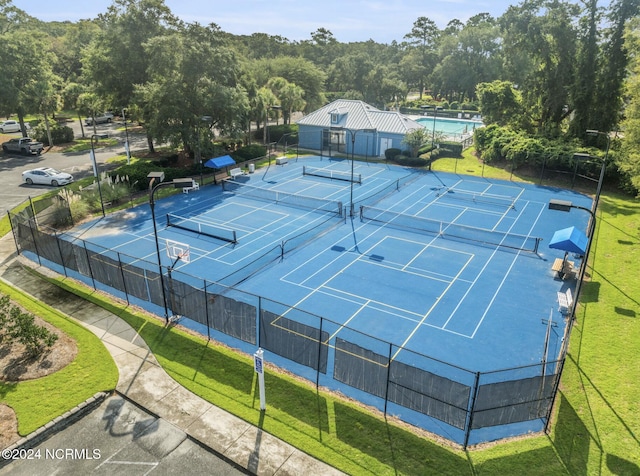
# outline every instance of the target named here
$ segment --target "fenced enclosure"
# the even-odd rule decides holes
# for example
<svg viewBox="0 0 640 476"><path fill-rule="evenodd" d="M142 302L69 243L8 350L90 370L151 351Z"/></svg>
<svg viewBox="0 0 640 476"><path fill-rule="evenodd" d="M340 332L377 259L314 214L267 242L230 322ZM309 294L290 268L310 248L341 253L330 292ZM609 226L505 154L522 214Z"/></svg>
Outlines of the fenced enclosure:
<svg viewBox="0 0 640 476"><path fill-rule="evenodd" d="M18 252L62 274L131 303L161 314L163 306L168 305L172 314L180 315L199 326L203 335L240 349L250 355L258 346L268 351L270 359L277 365L305 378L317 386L341 392L411 424L443 437L463 447L507 437L543 430L548 423L568 343L565 335L559 356L529 365L486 372L477 372L446 362L367 334L341 323L265 297L240 290L234 284L245 276L223 282L214 282L116 251L56 230L37 219L47 214L46 210L35 210L30 206L9 215ZM285 245L279 245L259 266L282 257ZM327 204L331 211L343 217L342 204ZM64 203L55 206L64 208Z"/></svg>

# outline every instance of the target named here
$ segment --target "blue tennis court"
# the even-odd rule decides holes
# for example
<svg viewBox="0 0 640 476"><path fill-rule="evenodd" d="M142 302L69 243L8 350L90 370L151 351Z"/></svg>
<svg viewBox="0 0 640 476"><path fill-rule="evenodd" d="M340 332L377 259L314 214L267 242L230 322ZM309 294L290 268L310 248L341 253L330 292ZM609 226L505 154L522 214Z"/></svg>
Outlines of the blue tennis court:
<svg viewBox="0 0 640 476"><path fill-rule="evenodd" d="M548 397L548 375L555 375L557 367L545 365L559 358L567 323L558 306L557 293L575 287L575 279L558 280L551 265L565 253L547 246L555 231L570 225L586 230L589 215L582 213L561 213L548 209L549 199L564 199L583 207L590 207L592 199L572 191L444 173L419 171L378 163L354 162L316 157L264 168L218 185L156 201L155 212L162 263L182 282L181 295L184 324L205 333L206 307L221 295L233 296L233 305L216 303L228 321L212 328L240 327L214 335L224 341L228 333L244 342L229 342L250 353L257 343L272 353L271 360L287 369L378 407L378 397L394 403L397 414L416 412L436 417L426 423L414 415L406 420L458 442L465 437L459 434L477 428L477 442L529 431L537 431L541 418L532 426L514 429L514 422L526 421L528 417L506 417L507 409L498 416L486 413L486 423L476 417L475 428L465 415L473 409L472 388L484 388L502 397L510 390L494 388L497 383L524 378ZM68 235L98 252L149 270L158 269L150 207L145 205L78 226ZM423 401L428 392L414 382L422 379L457 397L447 397L444 410ZM166 253L169 242L189 249L188 259L179 259ZM368 382L361 374L376 374L387 383ZM226 287L214 295L203 281ZM504 432L482 433L504 421ZM574 267L579 268L581 257L574 256ZM388 387L392 378L401 390Z"/></svg>

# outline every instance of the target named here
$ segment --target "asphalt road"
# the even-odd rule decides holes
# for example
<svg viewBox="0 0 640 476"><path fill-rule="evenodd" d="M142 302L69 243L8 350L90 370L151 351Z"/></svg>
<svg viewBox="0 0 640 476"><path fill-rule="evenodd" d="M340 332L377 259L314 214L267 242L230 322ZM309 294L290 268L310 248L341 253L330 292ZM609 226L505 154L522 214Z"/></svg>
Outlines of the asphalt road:
<svg viewBox="0 0 640 476"><path fill-rule="evenodd" d="M11 463L0 469L0 475L20 475L30 476L64 474L144 475L148 474L159 475L192 474L197 475L238 476L246 474L188 438L184 432L171 424L148 413L117 395L107 399L97 408L77 422L35 447L17 454Z"/></svg>
<svg viewBox="0 0 640 476"><path fill-rule="evenodd" d="M51 167L72 174L77 179L94 175L89 151L78 153L63 153L45 152L39 156L22 156L18 154L3 154L0 150L0 210L3 214L24 201L29 197L34 197L51 190L50 186L23 184L21 175L24 171L38 167ZM125 132L117 130L122 124L113 123L96 126L97 134L106 134L119 140L118 145L113 147L96 149L96 160L99 170L105 170L107 159L119 154L124 154ZM146 148L146 137L139 135L129 134L131 150ZM76 137L82 136L78 121L69 124L73 129ZM94 133L92 127L85 126L85 135L89 136ZM20 137L20 133L6 134L13 137Z"/></svg>

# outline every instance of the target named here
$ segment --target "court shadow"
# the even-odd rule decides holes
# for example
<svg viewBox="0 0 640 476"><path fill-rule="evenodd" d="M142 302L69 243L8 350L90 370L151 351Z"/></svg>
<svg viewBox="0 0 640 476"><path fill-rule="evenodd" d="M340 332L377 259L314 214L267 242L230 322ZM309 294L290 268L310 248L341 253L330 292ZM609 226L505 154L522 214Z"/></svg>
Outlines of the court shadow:
<svg viewBox="0 0 640 476"><path fill-rule="evenodd" d="M606 454L606 464L611 473L615 475L640 475L640 468L635 464L627 460L611 454Z"/></svg>
<svg viewBox="0 0 640 476"><path fill-rule="evenodd" d="M148 323L140 331L141 336L148 344L153 354L157 357L171 363L172 371L177 373L207 388L214 383L227 386L246 395L252 395L254 371L252 367L220 352L208 342L203 341L201 345L197 345L197 340L176 332L170 327L162 327Z"/></svg>
<svg viewBox="0 0 640 476"><path fill-rule="evenodd" d="M525 474L528 476L545 476L553 474L566 474L561 462L555 454L552 447L549 445L544 447L529 451L522 452L485 461L474 466L474 474L499 475L505 475L514 474L514 468L524 468L520 474ZM543 465L539 464L542 460L546 463Z"/></svg>
<svg viewBox="0 0 640 476"><path fill-rule="evenodd" d="M597 303L599 300L599 295L601 286L601 282L589 281L584 281L582 287L580 301L584 303Z"/></svg>
<svg viewBox="0 0 640 476"><path fill-rule="evenodd" d="M591 436L580 417L563 394L559 393L555 400L558 407L557 421L552 442L558 455L568 470L569 474L587 474L587 466L591 440Z"/></svg>
<svg viewBox="0 0 640 476"><path fill-rule="evenodd" d="M272 406L289 415L298 421L317 429L321 440L323 431L325 433L329 431L329 418L326 398L318 393L314 388L305 388L293 384L271 372L265 374L265 386L268 392L268 406ZM254 403L257 409L259 407L259 388L256 384L254 395ZM309 411L310 408L317 408L317 412L314 413Z"/></svg>
<svg viewBox="0 0 640 476"><path fill-rule="evenodd" d="M636 316L636 311L632 309L620 308L622 307L615 306L614 309L617 314L627 317L635 318L637 315Z"/></svg>
<svg viewBox="0 0 640 476"><path fill-rule="evenodd" d="M334 405L336 432L337 438L367 455L392 468L394 474L469 474L469 465L467 459L455 454L451 451L411 432L391 424L384 420L364 413L355 407L337 402ZM371 469L366 466L366 460L359 458L355 453L352 457L352 464L362 467L362 474L369 474Z"/></svg>

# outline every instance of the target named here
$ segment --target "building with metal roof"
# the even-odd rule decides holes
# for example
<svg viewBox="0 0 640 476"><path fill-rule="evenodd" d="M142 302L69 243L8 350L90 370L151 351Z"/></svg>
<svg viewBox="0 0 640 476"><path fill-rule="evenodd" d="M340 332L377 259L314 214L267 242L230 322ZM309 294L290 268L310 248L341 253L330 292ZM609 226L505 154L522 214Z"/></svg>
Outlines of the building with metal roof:
<svg viewBox="0 0 640 476"><path fill-rule="evenodd" d="M406 134L412 130L424 128L421 124L396 111L382 111L362 101L341 99L333 102L307 115L297 122L299 129L299 147L308 149L341 153L352 154L370 157L383 157L386 150L390 148L405 149L402 141Z"/></svg>

